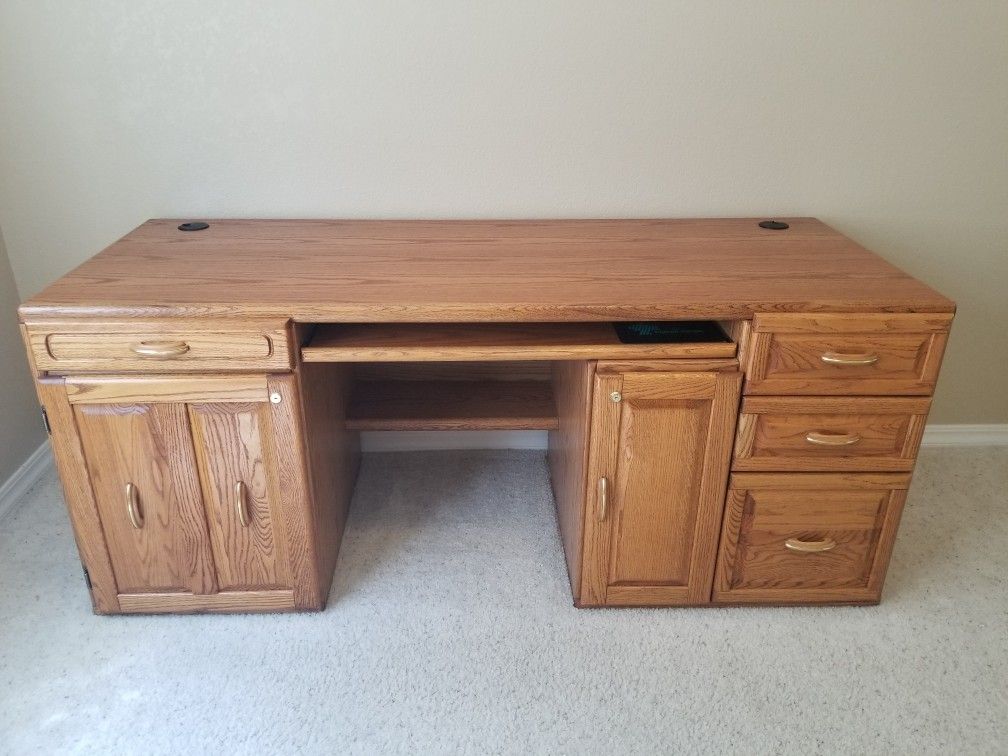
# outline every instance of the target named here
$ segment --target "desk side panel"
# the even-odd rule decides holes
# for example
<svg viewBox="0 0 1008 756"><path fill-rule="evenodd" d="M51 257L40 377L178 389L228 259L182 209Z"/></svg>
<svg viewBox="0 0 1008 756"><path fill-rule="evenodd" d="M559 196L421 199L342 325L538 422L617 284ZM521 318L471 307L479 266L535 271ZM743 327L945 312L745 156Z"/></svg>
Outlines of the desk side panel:
<svg viewBox="0 0 1008 756"><path fill-rule="evenodd" d="M346 430L346 417L352 384L351 368L345 364L303 364L298 368L308 471L313 495L314 544L323 606L329 592L360 462L360 433Z"/></svg>
<svg viewBox="0 0 1008 756"><path fill-rule="evenodd" d="M595 367L594 361L553 362L552 377L559 427L549 432L549 446L548 457L559 528L575 602L580 598L584 516L592 383Z"/></svg>
<svg viewBox="0 0 1008 756"><path fill-rule="evenodd" d="M117 586L111 563L107 544L84 455L77 423L62 378L36 379L36 389L51 428L51 445L71 523L82 563L87 572L91 599L96 614L114 614L120 611Z"/></svg>

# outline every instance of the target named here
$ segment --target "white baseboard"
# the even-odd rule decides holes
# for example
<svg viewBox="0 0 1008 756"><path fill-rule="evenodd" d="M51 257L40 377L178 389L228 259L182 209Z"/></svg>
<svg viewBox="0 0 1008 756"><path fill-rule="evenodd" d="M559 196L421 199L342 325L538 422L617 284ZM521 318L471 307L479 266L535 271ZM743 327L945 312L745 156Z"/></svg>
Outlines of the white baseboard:
<svg viewBox="0 0 1008 756"><path fill-rule="evenodd" d="M928 424L922 440L922 446L1001 446L1008 445L1008 424L952 424L946 425Z"/></svg>
<svg viewBox="0 0 1008 756"><path fill-rule="evenodd" d="M27 459L0 487L0 522L9 513L31 487L49 470L53 463L49 441L45 440Z"/></svg>

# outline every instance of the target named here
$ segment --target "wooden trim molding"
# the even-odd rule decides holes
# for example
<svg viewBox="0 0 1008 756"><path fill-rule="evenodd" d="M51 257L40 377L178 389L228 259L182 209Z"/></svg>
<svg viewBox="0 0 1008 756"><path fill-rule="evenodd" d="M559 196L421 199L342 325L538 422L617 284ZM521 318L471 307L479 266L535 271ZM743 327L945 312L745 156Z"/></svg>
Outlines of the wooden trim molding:
<svg viewBox="0 0 1008 756"><path fill-rule="evenodd" d="M68 397L71 404L82 403L92 404L107 403L117 404L136 402L263 402L268 400L267 379L266 375L208 376L144 376L108 376L68 377L65 382Z"/></svg>
<svg viewBox="0 0 1008 756"><path fill-rule="evenodd" d="M261 591L236 591L202 595L179 593L122 594L118 596L120 609L126 613L172 613L278 611L289 611L296 608L293 590L263 590Z"/></svg>

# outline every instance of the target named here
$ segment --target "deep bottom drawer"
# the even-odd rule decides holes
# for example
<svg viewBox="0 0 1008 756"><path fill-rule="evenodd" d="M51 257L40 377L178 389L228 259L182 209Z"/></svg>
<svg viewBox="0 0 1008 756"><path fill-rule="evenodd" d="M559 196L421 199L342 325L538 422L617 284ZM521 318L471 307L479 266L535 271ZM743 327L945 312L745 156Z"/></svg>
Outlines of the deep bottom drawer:
<svg viewBox="0 0 1008 756"><path fill-rule="evenodd" d="M737 474L732 477L727 501L713 594L715 603L805 603L868 602L878 601L910 476L901 474Z"/></svg>

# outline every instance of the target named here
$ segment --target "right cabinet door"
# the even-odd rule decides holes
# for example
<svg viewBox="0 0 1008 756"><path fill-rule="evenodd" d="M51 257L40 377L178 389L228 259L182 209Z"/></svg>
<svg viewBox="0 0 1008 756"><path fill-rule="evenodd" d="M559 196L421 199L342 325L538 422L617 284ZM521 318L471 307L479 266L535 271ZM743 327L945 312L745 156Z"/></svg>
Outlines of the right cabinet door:
<svg viewBox="0 0 1008 756"><path fill-rule="evenodd" d="M589 473L589 497L585 528L585 554L580 605L676 605L709 603L719 530L742 376L735 372L628 372L609 374L599 372L595 379Z"/></svg>
<svg viewBox="0 0 1008 756"><path fill-rule="evenodd" d="M220 589L224 591L243 591L291 588L285 537L277 531L283 515L279 512L278 479L269 402L249 402L190 403L189 410L196 453L204 482L207 519Z"/></svg>

